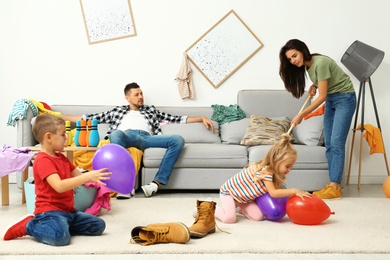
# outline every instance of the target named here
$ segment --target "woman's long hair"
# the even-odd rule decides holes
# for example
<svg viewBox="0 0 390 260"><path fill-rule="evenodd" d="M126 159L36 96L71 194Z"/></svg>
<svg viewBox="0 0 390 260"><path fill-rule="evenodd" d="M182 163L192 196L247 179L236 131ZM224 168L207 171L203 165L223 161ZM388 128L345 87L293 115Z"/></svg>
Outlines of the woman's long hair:
<svg viewBox="0 0 390 260"><path fill-rule="evenodd" d="M267 166L267 171L274 173L273 178L273 182L276 188L281 188L283 183L285 182L285 175L283 175L278 171L280 163L286 159L286 155L291 155L297 157L297 152L294 146L290 143L291 139L291 136L287 134L282 134L281 139L277 143L272 146L265 156L262 161L258 162L259 167L260 171L264 166Z"/></svg>
<svg viewBox="0 0 390 260"><path fill-rule="evenodd" d="M280 61L279 74L281 78L284 83L286 90L291 93L295 98L299 98L303 95L305 91L306 79L305 66L298 67L290 63L286 56L286 52L293 49L297 50L303 54L304 61L311 61L312 55L309 50L305 43L297 39L290 39L281 49L279 55Z"/></svg>

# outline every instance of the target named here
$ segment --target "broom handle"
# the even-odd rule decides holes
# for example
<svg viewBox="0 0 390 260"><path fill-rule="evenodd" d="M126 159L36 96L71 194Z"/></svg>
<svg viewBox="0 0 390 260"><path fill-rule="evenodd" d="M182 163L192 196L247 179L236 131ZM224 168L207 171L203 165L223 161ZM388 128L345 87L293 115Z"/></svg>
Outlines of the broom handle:
<svg viewBox="0 0 390 260"><path fill-rule="evenodd" d="M311 98L311 97L309 94L305 102L298 113L298 114L302 112ZM289 129L287 133L289 135L294 127L294 125L292 124Z"/></svg>

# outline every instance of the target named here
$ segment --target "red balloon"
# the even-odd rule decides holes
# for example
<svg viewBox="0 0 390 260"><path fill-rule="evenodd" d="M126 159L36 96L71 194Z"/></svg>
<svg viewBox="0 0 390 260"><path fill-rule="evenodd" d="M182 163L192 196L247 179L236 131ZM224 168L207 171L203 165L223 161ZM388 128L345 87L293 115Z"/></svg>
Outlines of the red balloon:
<svg viewBox="0 0 390 260"><path fill-rule="evenodd" d="M332 214L336 214L331 211L327 204L320 198L314 195L310 198L306 197L304 202L299 196L293 196L289 198L287 202L286 207L287 214L292 221L296 224L307 225L314 225L319 224L328 218Z"/></svg>

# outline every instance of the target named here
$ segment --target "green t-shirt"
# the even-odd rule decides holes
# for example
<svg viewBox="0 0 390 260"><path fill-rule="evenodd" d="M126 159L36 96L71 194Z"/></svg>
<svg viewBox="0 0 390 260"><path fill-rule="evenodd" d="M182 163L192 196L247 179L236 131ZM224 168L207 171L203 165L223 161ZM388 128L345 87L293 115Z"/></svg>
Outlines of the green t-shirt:
<svg viewBox="0 0 390 260"><path fill-rule="evenodd" d="M338 66L334 60L326 56L320 55L313 55L312 58L313 62L311 66L307 71L310 78L314 85L318 87L318 81L328 80L328 85L327 94L340 93L345 93L354 92L354 87L352 82L347 74Z"/></svg>

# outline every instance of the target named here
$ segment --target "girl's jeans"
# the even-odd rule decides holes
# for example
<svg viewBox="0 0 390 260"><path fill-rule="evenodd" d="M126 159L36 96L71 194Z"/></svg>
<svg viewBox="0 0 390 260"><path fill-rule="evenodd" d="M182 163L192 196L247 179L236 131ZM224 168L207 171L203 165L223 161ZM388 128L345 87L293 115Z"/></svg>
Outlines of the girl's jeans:
<svg viewBox="0 0 390 260"><path fill-rule="evenodd" d="M98 217L76 210L73 212L51 211L38 214L27 223L26 228L27 234L36 238L39 242L55 246L64 246L70 244L70 236L80 235L89 236L97 236L102 234L106 226L104 221Z"/></svg>
<svg viewBox="0 0 390 260"><path fill-rule="evenodd" d="M331 182L341 183L343 173L345 158L345 146L347 137L349 132L352 119L356 105L356 93L336 93L334 94L328 94L326 100L324 116L324 136L330 179Z"/></svg>
<svg viewBox="0 0 390 260"><path fill-rule="evenodd" d="M123 131L119 130L115 130L109 135L110 143L118 144L125 148L134 147L143 151L148 148L167 148L161 162L158 172L156 173L155 180L163 185L166 185L172 172L174 166L180 155L185 143L184 139L179 135L150 135L148 132L140 130L129 130Z"/></svg>

